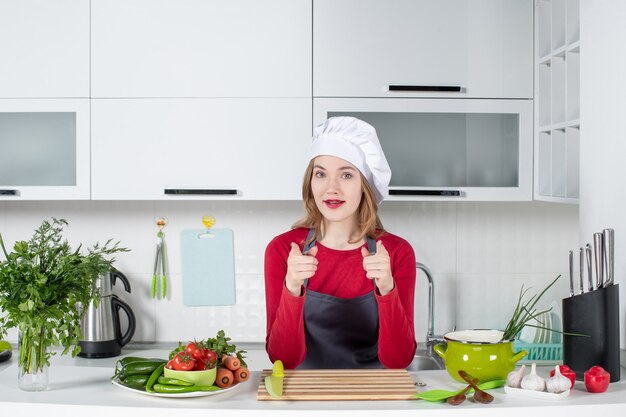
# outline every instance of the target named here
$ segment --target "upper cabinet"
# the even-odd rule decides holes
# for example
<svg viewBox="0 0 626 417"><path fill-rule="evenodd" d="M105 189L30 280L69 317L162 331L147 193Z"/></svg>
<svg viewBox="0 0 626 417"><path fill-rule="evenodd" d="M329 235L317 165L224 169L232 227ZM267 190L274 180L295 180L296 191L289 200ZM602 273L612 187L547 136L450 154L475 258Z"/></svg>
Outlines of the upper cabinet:
<svg viewBox="0 0 626 417"><path fill-rule="evenodd" d="M533 98L533 0L398 0L391 2L383 0L314 0L313 39L313 96L318 97L412 97Z"/></svg>
<svg viewBox="0 0 626 417"><path fill-rule="evenodd" d="M0 104L0 200L74 200L90 198L90 180L89 99L1 99Z"/></svg>
<svg viewBox="0 0 626 417"><path fill-rule="evenodd" d="M0 4L0 98L80 98L89 96L89 1L81 0L2 0Z"/></svg>
<svg viewBox="0 0 626 417"><path fill-rule="evenodd" d="M310 97L312 73L311 41L312 35L311 0L233 0L229 1L209 0L91 0L92 30L92 97L113 97Z"/></svg>
<svg viewBox="0 0 626 417"><path fill-rule="evenodd" d="M311 118L311 99L230 98L224 99L92 99L92 198L98 200L163 200L208 199L248 200L297 200L301 198L301 183L307 160Z"/></svg>
<svg viewBox="0 0 626 417"><path fill-rule="evenodd" d="M535 75L537 82L535 86L535 118L536 122L535 141L535 200L577 204L579 197L580 119L580 55L579 0L538 0L536 10L536 58Z"/></svg>

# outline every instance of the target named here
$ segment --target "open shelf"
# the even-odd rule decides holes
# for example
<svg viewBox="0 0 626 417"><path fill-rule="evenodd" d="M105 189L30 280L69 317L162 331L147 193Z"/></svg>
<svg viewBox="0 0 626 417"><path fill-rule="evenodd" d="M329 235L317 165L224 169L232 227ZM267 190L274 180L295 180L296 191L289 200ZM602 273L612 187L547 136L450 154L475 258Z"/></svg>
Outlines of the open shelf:
<svg viewBox="0 0 626 417"><path fill-rule="evenodd" d="M580 104L580 55L579 0L537 0L535 9L536 73L537 85L535 95L536 110L535 183L535 200L569 203L577 203L579 195Z"/></svg>

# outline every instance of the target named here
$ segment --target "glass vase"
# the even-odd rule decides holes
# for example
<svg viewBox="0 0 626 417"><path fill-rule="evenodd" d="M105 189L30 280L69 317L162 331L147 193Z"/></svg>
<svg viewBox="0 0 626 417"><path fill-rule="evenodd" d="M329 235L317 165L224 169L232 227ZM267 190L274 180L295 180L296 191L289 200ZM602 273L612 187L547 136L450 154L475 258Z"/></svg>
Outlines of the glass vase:
<svg viewBox="0 0 626 417"><path fill-rule="evenodd" d="M46 352L47 348L44 328L35 328L27 327L20 327L18 343L18 387L25 391L42 391L48 389L48 377L49 367Z"/></svg>

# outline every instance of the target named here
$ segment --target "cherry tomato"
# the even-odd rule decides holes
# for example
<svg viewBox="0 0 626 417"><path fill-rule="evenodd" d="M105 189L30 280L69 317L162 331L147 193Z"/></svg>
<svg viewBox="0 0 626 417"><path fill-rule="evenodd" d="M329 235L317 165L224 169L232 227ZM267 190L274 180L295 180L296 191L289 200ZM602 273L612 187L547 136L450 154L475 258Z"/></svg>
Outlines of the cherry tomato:
<svg viewBox="0 0 626 417"><path fill-rule="evenodd" d="M584 373L584 378L585 386L588 392L595 393L600 393L605 392L608 388L610 381L610 374L600 366L592 366L589 370Z"/></svg>
<svg viewBox="0 0 626 417"><path fill-rule="evenodd" d="M570 389L572 389L573 388L576 381L576 374L569 366L565 365L559 365L559 370L563 376L564 376L570 379L571 383L571 385ZM550 371L550 377L553 377L555 373L555 370L551 370L553 371Z"/></svg>
<svg viewBox="0 0 626 417"><path fill-rule="evenodd" d="M173 359L174 363L174 369L182 371L189 371L194 369L196 361L183 352L179 352Z"/></svg>
<svg viewBox="0 0 626 417"><path fill-rule="evenodd" d="M165 367L166 368L171 370L175 370L174 365L174 360L172 359L168 361Z"/></svg>
<svg viewBox="0 0 626 417"><path fill-rule="evenodd" d="M185 352L188 356L193 358L196 359L194 356L196 355L198 351L198 347L196 343L194 342L190 342L186 345L185 350Z"/></svg>
<svg viewBox="0 0 626 417"><path fill-rule="evenodd" d="M213 364L216 362L217 358L217 357L216 353L212 350L207 349L205 352L205 356L204 358L208 363Z"/></svg>
<svg viewBox="0 0 626 417"><path fill-rule="evenodd" d="M201 371L209 369L211 369L211 368L208 363L207 363L202 360L197 360L194 369L196 371Z"/></svg>

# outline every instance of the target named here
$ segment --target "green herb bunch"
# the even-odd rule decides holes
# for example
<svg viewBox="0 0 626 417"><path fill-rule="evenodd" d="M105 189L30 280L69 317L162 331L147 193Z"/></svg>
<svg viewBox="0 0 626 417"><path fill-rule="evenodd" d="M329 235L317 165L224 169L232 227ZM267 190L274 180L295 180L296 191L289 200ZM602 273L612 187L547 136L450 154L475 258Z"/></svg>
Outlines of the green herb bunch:
<svg viewBox="0 0 626 417"><path fill-rule="evenodd" d="M540 324L541 322L538 318L543 314L550 311L551 308L542 311L538 311L535 307L537 303L541 298L557 281L562 275L558 275L551 283L538 294L534 295L525 301L525 297L530 288L524 289L524 286L522 285L515 310L503 333L502 341L514 340L525 326L534 327L543 329L544 327L529 324L530 321L536 319ZM557 331L552 329L546 329L552 331Z"/></svg>
<svg viewBox="0 0 626 417"><path fill-rule="evenodd" d="M66 220L53 218L52 221L44 221L29 241L16 241L12 252L8 254L0 233L0 244L6 260L0 262L0 308L3 312L0 318L0 339L11 327L18 327L20 331L20 350L18 362L24 373L34 373L40 371L44 365L49 365L49 360L53 352L47 348L61 345L64 349L62 354L67 354L70 350L73 357L81 351L78 342L82 336L80 326L82 313L76 305L86 306L93 300L99 301L99 294L94 284L96 277L111 270L114 259L104 258L117 252L125 252L129 249L119 247L119 242L114 243L110 239L103 245L96 244L84 254L81 253L82 244L76 250L72 250L68 242L62 237L63 227L68 225ZM24 343L28 344L22 349Z"/></svg>

